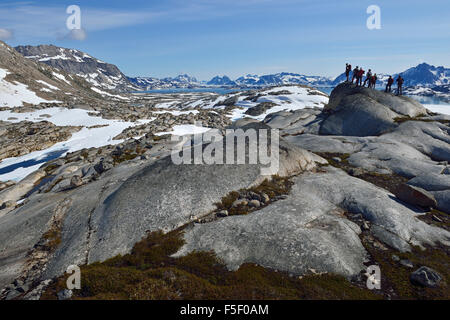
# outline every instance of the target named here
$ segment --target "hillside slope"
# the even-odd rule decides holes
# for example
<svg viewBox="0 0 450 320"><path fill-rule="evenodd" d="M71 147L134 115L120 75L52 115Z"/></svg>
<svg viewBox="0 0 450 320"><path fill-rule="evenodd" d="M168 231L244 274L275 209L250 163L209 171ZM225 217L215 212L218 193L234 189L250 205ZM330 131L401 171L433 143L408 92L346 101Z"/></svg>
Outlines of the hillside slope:
<svg viewBox="0 0 450 320"><path fill-rule="evenodd" d="M74 102L79 103L82 101L87 102L91 101L96 102L102 97L90 89L90 86L84 79L53 68L49 66L26 59L19 53L5 43L0 41L0 107L18 107L29 104L33 105L48 102Z"/></svg>
<svg viewBox="0 0 450 320"><path fill-rule="evenodd" d="M26 58L36 62L40 62L74 75L81 77L94 86L101 89L120 91L126 91L135 89L124 74L121 72L117 66L99 60L79 50L63 48L52 45L40 45L38 46L18 46L14 48Z"/></svg>

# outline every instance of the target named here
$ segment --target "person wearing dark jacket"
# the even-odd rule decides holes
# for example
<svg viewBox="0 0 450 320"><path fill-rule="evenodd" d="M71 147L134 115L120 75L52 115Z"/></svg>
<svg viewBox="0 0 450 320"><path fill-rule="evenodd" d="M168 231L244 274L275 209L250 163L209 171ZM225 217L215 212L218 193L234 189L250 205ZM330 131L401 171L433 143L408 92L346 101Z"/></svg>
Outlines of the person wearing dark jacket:
<svg viewBox="0 0 450 320"><path fill-rule="evenodd" d="M397 83L397 95L402 95L402 87L404 80L401 76L402 75L399 75L396 81Z"/></svg>
<svg viewBox="0 0 450 320"><path fill-rule="evenodd" d="M346 72L345 70L346 78L346 82L349 82L349 77L351 70L352 66L350 64L346 63Z"/></svg>
<svg viewBox="0 0 450 320"><path fill-rule="evenodd" d="M389 79L388 79L386 87L385 92L389 92L390 94L391 90L391 87L394 81L395 80L391 77L393 76L389 76Z"/></svg>
<svg viewBox="0 0 450 320"><path fill-rule="evenodd" d="M372 78L372 74L371 69L369 69L366 75L366 79L364 81L363 86L364 88L367 82L368 84L369 89L370 87L370 83Z"/></svg>
<svg viewBox="0 0 450 320"><path fill-rule="evenodd" d="M352 80L352 84L356 78L357 81L358 79L359 72L359 68L357 65L356 67L353 71Z"/></svg>

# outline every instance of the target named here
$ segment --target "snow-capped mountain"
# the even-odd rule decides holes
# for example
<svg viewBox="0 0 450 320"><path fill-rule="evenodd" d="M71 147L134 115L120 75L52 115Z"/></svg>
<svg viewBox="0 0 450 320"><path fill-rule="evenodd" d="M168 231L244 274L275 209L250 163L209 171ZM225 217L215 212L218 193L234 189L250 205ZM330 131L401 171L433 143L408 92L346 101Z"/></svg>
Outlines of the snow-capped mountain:
<svg viewBox="0 0 450 320"><path fill-rule="evenodd" d="M277 85L300 84L316 86L330 86L331 79L326 77L318 76L310 76L293 73L282 72L284 73L271 74L259 76L257 75L247 75L239 78L235 80L236 84L243 86L262 86Z"/></svg>
<svg viewBox="0 0 450 320"><path fill-rule="evenodd" d="M68 73L80 76L97 88L118 91L126 91L135 89L124 74L119 69L117 66L99 60L79 50L63 48L52 45L41 45L37 46L19 46L14 48L25 57L36 62L41 62Z"/></svg>
<svg viewBox="0 0 450 320"><path fill-rule="evenodd" d="M208 80L207 85L220 86L236 86L237 83L236 82L231 80L228 76L216 76L209 81Z"/></svg>
<svg viewBox="0 0 450 320"><path fill-rule="evenodd" d="M405 71L400 73L405 80L405 86L423 86L428 87L439 86L443 85L450 84L450 69L446 68L442 66L436 67L427 63L423 63L411 68L410 68Z"/></svg>
<svg viewBox="0 0 450 320"><path fill-rule="evenodd" d="M168 89L169 88L193 88L198 87L202 85L197 79L186 74L183 74L173 78L171 77L160 79L152 77L127 77L128 81L134 86L142 90Z"/></svg>
<svg viewBox="0 0 450 320"><path fill-rule="evenodd" d="M4 42L0 41L0 107L19 107L29 104L33 105L41 103L65 102L72 101L82 102L81 100L93 102L99 98L98 93L91 89L91 85L82 78L77 76L41 63L37 63L31 59L27 59L22 55Z"/></svg>

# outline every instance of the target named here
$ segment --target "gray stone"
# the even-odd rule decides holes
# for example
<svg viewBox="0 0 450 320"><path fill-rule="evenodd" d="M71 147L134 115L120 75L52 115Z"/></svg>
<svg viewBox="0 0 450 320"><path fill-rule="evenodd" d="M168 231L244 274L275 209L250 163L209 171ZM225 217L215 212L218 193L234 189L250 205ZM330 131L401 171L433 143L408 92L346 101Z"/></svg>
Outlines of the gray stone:
<svg viewBox="0 0 450 320"><path fill-rule="evenodd" d="M9 294L7 294L5 299L8 300L12 300L16 298L22 294L18 291L16 290L12 290L7 293Z"/></svg>
<svg viewBox="0 0 450 320"><path fill-rule="evenodd" d="M70 299L73 295L73 294L72 290L66 289L62 290L57 293L58 300L66 300Z"/></svg>
<svg viewBox="0 0 450 320"><path fill-rule="evenodd" d="M433 195L429 192L425 190L418 187L413 186L406 184L401 184L398 188L394 194L401 200L413 205L415 205L426 208L434 208L437 206L437 202Z"/></svg>
<svg viewBox="0 0 450 320"><path fill-rule="evenodd" d="M70 181L70 185L72 188L76 188L82 185L83 183L83 182L80 176L76 175L72 176L72 177Z"/></svg>
<svg viewBox="0 0 450 320"><path fill-rule="evenodd" d="M217 213L217 217L227 217L228 215L228 211L226 210L222 210Z"/></svg>
<svg viewBox="0 0 450 320"><path fill-rule="evenodd" d="M23 293L25 293L29 291L29 286L28 284L24 284L24 285L19 286L15 289L22 294Z"/></svg>
<svg viewBox="0 0 450 320"><path fill-rule="evenodd" d="M12 200L9 200L0 205L0 210L8 208L11 208L16 206L16 202Z"/></svg>
<svg viewBox="0 0 450 320"><path fill-rule="evenodd" d="M113 166L112 161L110 161L107 159L103 159L93 167L99 174L101 174L106 171L107 171L114 167Z"/></svg>
<svg viewBox="0 0 450 320"><path fill-rule="evenodd" d="M450 189L450 178L446 175L436 174L431 173L419 175L408 181L408 184L414 186L424 189L428 191L442 191Z"/></svg>
<svg viewBox="0 0 450 320"><path fill-rule="evenodd" d="M277 105L278 104L276 104L272 102L263 102L261 103L248 109L245 113L247 115L254 116L258 116L264 113L268 110Z"/></svg>
<svg viewBox="0 0 450 320"><path fill-rule="evenodd" d="M261 193L261 199L262 197L261 201L266 204L267 203L270 201L270 197L265 193Z"/></svg>
<svg viewBox="0 0 450 320"><path fill-rule="evenodd" d="M400 259L400 264L405 267L409 268L413 268L414 266L412 262L410 260L406 259L402 259L401 261Z"/></svg>
<svg viewBox="0 0 450 320"><path fill-rule="evenodd" d="M238 199L234 201L232 205L233 208L240 206L244 206L248 204L248 201L245 199Z"/></svg>
<svg viewBox="0 0 450 320"><path fill-rule="evenodd" d="M13 283L15 287L18 287L23 285L24 283L23 281L19 279L15 279Z"/></svg>
<svg viewBox="0 0 450 320"><path fill-rule="evenodd" d="M442 279L442 277L439 273L432 269L428 267L424 266L422 266L410 275L410 279L413 284L419 285L425 287L435 288L438 287Z"/></svg>
<svg viewBox="0 0 450 320"><path fill-rule="evenodd" d="M260 201L256 200L251 200L249 203L250 208L251 207L258 208L261 206Z"/></svg>

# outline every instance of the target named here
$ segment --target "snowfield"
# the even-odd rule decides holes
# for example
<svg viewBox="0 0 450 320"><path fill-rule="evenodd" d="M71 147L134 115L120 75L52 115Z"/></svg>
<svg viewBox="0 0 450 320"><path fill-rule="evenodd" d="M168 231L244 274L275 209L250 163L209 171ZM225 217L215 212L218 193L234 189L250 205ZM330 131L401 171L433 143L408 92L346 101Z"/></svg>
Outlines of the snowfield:
<svg viewBox="0 0 450 320"><path fill-rule="evenodd" d="M170 134L174 136L180 136L197 134L201 134L210 130L211 128L193 125L175 125L170 132L162 132L154 134L160 136L162 135L169 134Z"/></svg>
<svg viewBox="0 0 450 320"><path fill-rule="evenodd" d="M59 102L57 101L50 101L43 99L39 97L24 84L16 82L9 82L4 79L9 73L7 70L0 68L0 107L18 107L23 106L23 103L37 104L45 102ZM49 83L45 85L50 86Z"/></svg>
<svg viewBox="0 0 450 320"><path fill-rule="evenodd" d="M264 113L258 116L251 116L245 115L245 117L262 120L269 114L281 111L291 111L311 107L317 107L321 108L328 103L329 98L318 90L301 87L291 86L287 86L285 87L278 87L269 89L262 92L265 95L258 98L257 102L246 101L244 96L239 98L237 105L246 109L257 105L264 102L271 102L277 104L277 105L268 110ZM288 91L292 94L285 94L275 95L272 93L280 92L283 91Z"/></svg>
<svg viewBox="0 0 450 320"><path fill-rule="evenodd" d="M428 109L433 112L449 115L450 115L450 105L442 104L424 104L424 107Z"/></svg>
<svg viewBox="0 0 450 320"><path fill-rule="evenodd" d="M124 140L113 140L113 138L127 128L147 123L152 120L143 120L135 122L128 122L116 120L110 120L88 115L89 111L81 109L49 108L27 113L14 113L8 110L0 112L0 120L12 122L29 121L36 122L46 120L58 126L84 126L81 130L73 134L69 140L58 143L47 149L33 152L23 156L5 159L0 164L0 181L5 181L10 180L19 181L37 169L45 162L53 158L61 157L65 156L68 152L72 152L86 148L99 147L121 143ZM91 128L94 126L101 126L103 127ZM42 117L42 115L49 115L50 117L46 116Z"/></svg>
<svg viewBox="0 0 450 320"><path fill-rule="evenodd" d="M129 100L129 98L118 95L111 94L107 92L101 90L95 87L91 87L91 91L92 90L98 93L103 96L107 96L123 100Z"/></svg>

